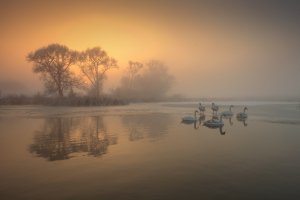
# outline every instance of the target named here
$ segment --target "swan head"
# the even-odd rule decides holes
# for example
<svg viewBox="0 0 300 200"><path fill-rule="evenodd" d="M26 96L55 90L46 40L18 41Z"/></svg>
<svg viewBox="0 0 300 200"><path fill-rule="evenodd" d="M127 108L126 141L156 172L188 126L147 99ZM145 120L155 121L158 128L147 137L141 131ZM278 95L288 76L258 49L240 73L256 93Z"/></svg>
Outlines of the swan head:
<svg viewBox="0 0 300 200"><path fill-rule="evenodd" d="M244 112L247 110L249 109L246 107L244 107Z"/></svg>

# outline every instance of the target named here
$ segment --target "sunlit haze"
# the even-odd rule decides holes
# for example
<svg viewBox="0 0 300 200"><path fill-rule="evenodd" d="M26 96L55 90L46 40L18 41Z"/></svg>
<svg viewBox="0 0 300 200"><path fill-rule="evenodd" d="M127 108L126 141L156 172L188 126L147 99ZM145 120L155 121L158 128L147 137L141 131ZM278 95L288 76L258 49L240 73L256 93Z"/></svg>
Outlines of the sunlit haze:
<svg viewBox="0 0 300 200"><path fill-rule="evenodd" d="M108 77L104 85L107 92L118 86L129 60L138 61L144 63L152 59L161 60L169 67L169 71L176 79L171 93L192 97L300 97L300 73L300 3L293 1L238 1L111 1L67 1L8 1L0 1L0 71L0 90L7 93L24 93L33 94L44 89L38 75L32 72L32 64L25 61L28 53L52 43L57 43L65 45L71 49L78 50L99 46L118 61L119 69L114 69L108 72Z"/></svg>

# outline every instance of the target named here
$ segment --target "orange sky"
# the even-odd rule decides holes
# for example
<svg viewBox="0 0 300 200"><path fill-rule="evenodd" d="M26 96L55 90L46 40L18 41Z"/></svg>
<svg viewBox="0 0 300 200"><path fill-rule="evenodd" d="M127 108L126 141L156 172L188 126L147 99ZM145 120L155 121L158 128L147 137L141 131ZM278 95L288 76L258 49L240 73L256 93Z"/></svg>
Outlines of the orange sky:
<svg viewBox="0 0 300 200"><path fill-rule="evenodd" d="M1 1L0 10L1 41L0 58L0 90L35 92L42 89L37 75L32 73L32 66L24 59L29 52L52 43L61 43L72 49L83 50L89 47L99 46L106 50L108 54L118 60L120 69L111 71L105 84L106 91L117 86L121 75L129 60L145 62L151 59L158 59L164 61L169 67L170 71L176 78L176 84L171 92L200 97L287 96L300 96L300 62L299 17L296 11L299 5L287 6L283 4L266 5L257 3L246 5L221 1L209 4L198 1L146 1L66 1Z"/></svg>

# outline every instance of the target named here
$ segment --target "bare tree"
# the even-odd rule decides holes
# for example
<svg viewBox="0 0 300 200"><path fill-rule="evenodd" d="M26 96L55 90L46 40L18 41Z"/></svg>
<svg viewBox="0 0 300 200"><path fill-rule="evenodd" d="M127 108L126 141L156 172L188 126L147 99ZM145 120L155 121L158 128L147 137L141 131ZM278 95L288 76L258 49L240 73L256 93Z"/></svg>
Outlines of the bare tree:
<svg viewBox="0 0 300 200"><path fill-rule="evenodd" d="M140 72L143 67L143 64L139 62L129 61L125 72L122 78L121 79L121 85L113 91L114 94L119 97L129 99L134 99L136 96L137 91L136 90L137 86L137 82L136 81L140 75Z"/></svg>
<svg viewBox="0 0 300 200"><path fill-rule="evenodd" d="M57 93L61 97L63 97L66 90L69 90L80 85L80 81L71 71L70 67L76 63L77 54L75 51L69 50L69 48L63 45L57 44L51 44L46 47L41 48L35 51L28 54L27 59L28 62L34 62L33 71L36 73L40 73L46 90L49 93Z"/></svg>
<svg viewBox="0 0 300 200"><path fill-rule="evenodd" d="M129 65L126 74L122 77L120 86L114 90L114 94L119 97L124 98L135 101L135 100L139 101L143 100L148 101L156 100L160 100L166 97L167 93L171 88L175 80L173 76L169 74L168 68L163 62L155 60L151 60L151 61L145 64L145 68L142 63L129 61Z"/></svg>
<svg viewBox="0 0 300 200"><path fill-rule="evenodd" d="M152 60L147 63L146 64L146 68L142 75L136 80L140 97L141 99L152 100L159 100L164 98L169 90L170 90L174 82L175 78L171 75L169 73L168 68L163 62L156 60Z"/></svg>
<svg viewBox="0 0 300 200"><path fill-rule="evenodd" d="M93 94L98 98L101 91L102 91L103 81L105 80L107 71L118 67L117 65L117 61L113 58L109 57L106 52L99 47L95 47L91 49L87 49L86 51L80 53L79 60L79 66L83 75L85 76L90 84L90 88L91 88Z"/></svg>
<svg viewBox="0 0 300 200"><path fill-rule="evenodd" d="M129 88L132 89L133 89L134 85L134 82L137 76L137 75L142 68L143 66L143 64L138 62L130 61L129 60L129 65L127 69L128 76L129 82Z"/></svg>

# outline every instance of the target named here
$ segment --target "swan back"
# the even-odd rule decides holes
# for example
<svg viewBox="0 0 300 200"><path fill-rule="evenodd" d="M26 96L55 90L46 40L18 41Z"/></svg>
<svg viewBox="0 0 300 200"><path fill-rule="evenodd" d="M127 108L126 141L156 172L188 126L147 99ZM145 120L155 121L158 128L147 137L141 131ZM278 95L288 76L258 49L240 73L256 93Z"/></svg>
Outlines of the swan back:
<svg viewBox="0 0 300 200"><path fill-rule="evenodd" d="M194 116L185 116L182 118L182 122L193 122L197 121L197 115L198 111L196 109L194 112Z"/></svg>
<svg viewBox="0 0 300 200"><path fill-rule="evenodd" d="M239 113L237 113L236 117L239 119L246 119L248 116L246 112L247 109L248 111L248 108L246 107L244 107L244 111Z"/></svg>
<svg viewBox="0 0 300 200"><path fill-rule="evenodd" d="M222 114L223 116L228 117L233 116L233 112L232 112L231 108L235 106L231 105L230 104L229 110L225 111L222 112Z"/></svg>
<svg viewBox="0 0 300 200"><path fill-rule="evenodd" d="M186 116L182 118L182 122L194 122L197 120L192 116Z"/></svg>
<svg viewBox="0 0 300 200"><path fill-rule="evenodd" d="M216 128L221 127L225 124L224 123L222 119L222 115L221 114L220 119L211 119L204 122L204 126L205 126L212 128Z"/></svg>

